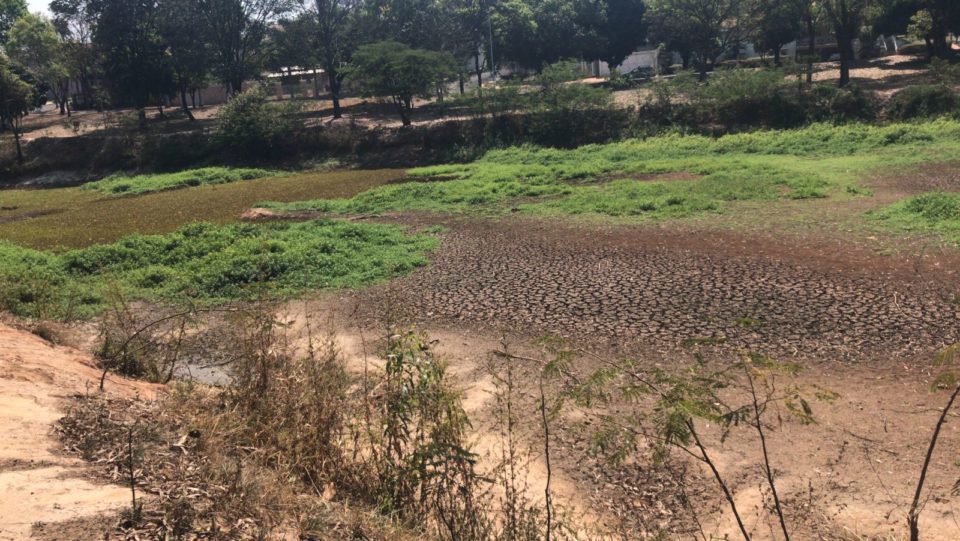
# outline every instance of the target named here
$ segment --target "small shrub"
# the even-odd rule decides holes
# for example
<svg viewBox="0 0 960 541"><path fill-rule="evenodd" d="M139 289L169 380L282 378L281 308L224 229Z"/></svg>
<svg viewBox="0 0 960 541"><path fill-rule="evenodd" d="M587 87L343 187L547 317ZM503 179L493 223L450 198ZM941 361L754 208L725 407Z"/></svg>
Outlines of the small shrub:
<svg viewBox="0 0 960 541"><path fill-rule="evenodd" d="M291 101L284 105L269 104L265 91L260 86L243 92L231 98L218 112L214 132L214 139L221 145L243 156L266 157L275 157L277 152L289 148L282 144L284 138L293 138L292 132L296 126L289 118L295 106Z"/></svg>
<svg viewBox="0 0 960 541"><path fill-rule="evenodd" d="M841 88L831 84L820 84L812 86L806 96L806 112L807 120L815 122L829 122L840 123L861 120L870 120L876 117L876 107L872 99L856 85L851 85Z"/></svg>
<svg viewBox="0 0 960 541"><path fill-rule="evenodd" d="M898 121L935 116L951 113L956 109L958 102L956 94L946 86L936 85L915 85L903 89L892 95L884 110L889 119Z"/></svg>
<svg viewBox="0 0 960 541"><path fill-rule="evenodd" d="M759 70L734 69L716 72L705 85L697 85L691 96L692 101L699 111L701 118L713 120L729 129L739 126L753 126L790 127L799 125L804 122L803 110L795 91L786 84L784 72L777 70Z"/></svg>

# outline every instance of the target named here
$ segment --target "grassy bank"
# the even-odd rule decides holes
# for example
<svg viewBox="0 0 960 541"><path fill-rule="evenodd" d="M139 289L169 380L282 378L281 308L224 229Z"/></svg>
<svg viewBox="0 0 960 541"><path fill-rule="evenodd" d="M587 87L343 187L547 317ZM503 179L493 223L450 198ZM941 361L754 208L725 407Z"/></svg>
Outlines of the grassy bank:
<svg viewBox="0 0 960 541"><path fill-rule="evenodd" d="M100 311L110 290L122 292L127 298L149 300L189 299L213 303L257 296L286 297L308 290L357 287L400 275L426 263L424 252L435 246L433 237L406 235L399 227L331 221L311 221L302 223L258 225L238 224L222 226L206 223L191 224L165 235L132 235L114 243L57 253L39 251L0 241L0 307L22 316L50 318L84 317Z"/></svg>
<svg viewBox="0 0 960 541"><path fill-rule="evenodd" d="M336 214L357 214L404 210L460 212L473 209L497 212L509 209L534 214L588 214L635 217L641 220L688 216L706 212L723 212L728 202L820 198L836 194L856 193L856 180L871 170L960 157L960 121L940 120L923 123L876 126L855 124L842 126L816 125L797 130L765 131L719 137L670 135L566 150L531 147L518 147L490 152L476 162L415 169L408 172L424 181L375 188L348 199L303 201L290 203L268 202L259 204L279 210L314 210Z"/></svg>
<svg viewBox="0 0 960 541"><path fill-rule="evenodd" d="M176 173L150 174L130 176L120 174L107 177L98 181L85 184L83 188L98 191L105 194L117 196L128 195L138 195L160 191L210 185L222 184L272 176L279 176L277 172L261 169L214 167L184 170Z"/></svg>

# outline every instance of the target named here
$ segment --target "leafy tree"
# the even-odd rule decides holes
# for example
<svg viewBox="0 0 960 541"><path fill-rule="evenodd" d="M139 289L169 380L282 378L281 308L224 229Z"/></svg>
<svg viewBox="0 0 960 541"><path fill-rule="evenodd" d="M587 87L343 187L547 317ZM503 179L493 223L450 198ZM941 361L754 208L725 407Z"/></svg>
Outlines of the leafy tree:
<svg viewBox="0 0 960 541"><path fill-rule="evenodd" d="M854 39L857 38L864 22L865 12L868 6L868 0L823 0L820 4L833 28L840 54L840 73L839 86L846 86L850 81L849 71L851 62L854 58Z"/></svg>
<svg viewBox="0 0 960 541"><path fill-rule="evenodd" d="M757 11L758 15L755 32L756 44L762 51L773 51L775 65L781 66L781 50L784 45L798 38L801 32L801 24L803 19L802 4L794 0L760 0Z"/></svg>
<svg viewBox="0 0 960 541"><path fill-rule="evenodd" d="M202 14L205 27L205 32L212 48L215 70L218 76L231 93L240 93L244 81L258 74L265 57L266 50L262 46L270 24L277 17L289 11L292 7L288 0L196 0L197 10Z"/></svg>
<svg viewBox="0 0 960 541"><path fill-rule="evenodd" d="M7 33L17 20L28 13L28 8L26 0L0 0L0 45L5 44L7 39Z"/></svg>
<svg viewBox="0 0 960 541"><path fill-rule="evenodd" d="M179 94L181 107L190 119L195 119L188 106L186 97L188 92L192 92L202 86L208 76L210 59L206 45L202 15L199 11L197 2L193 0L160 0L159 10L161 14L159 28L160 38L167 48L167 60L172 73L176 89Z"/></svg>
<svg viewBox="0 0 960 541"><path fill-rule="evenodd" d="M456 73L455 62L450 54L411 48L398 42L386 41L361 46L354 54L348 73L365 95L391 99L396 106L404 126L411 125L410 114L415 96L430 97L439 85L453 79Z"/></svg>
<svg viewBox="0 0 960 541"><path fill-rule="evenodd" d="M302 68L313 67L316 63L313 41L316 31L316 19L310 14L305 12L292 19L283 19L271 28L268 35L269 53L266 64L269 69L279 72L286 69L290 75L294 67ZM291 100L294 97L291 89Z"/></svg>
<svg viewBox="0 0 960 541"><path fill-rule="evenodd" d="M316 50L318 59L328 78L333 109L333 117L339 119L342 115L340 99L342 83L346 73L340 68L349 61L358 43L356 34L358 14L362 0L305 0L308 4L312 16L316 18L315 32Z"/></svg>
<svg viewBox="0 0 960 541"><path fill-rule="evenodd" d="M603 24L600 34L602 40L597 57L606 62L611 67L617 67L646 40L646 31L644 18L645 8L643 0L606 0L606 7Z"/></svg>
<svg viewBox="0 0 960 541"><path fill-rule="evenodd" d="M19 19L9 31L6 49L10 57L28 69L36 79L43 80L48 86L54 102L60 107L60 114L68 114L69 73L64 63L65 58L63 46L53 24L43 16L28 13Z"/></svg>
<svg viewBox="0 0 960 541"><path fill-rule="evenodd" d="M743 14L740 0L652 0L649 5L651 34L654 39L663 43L670 49L675 50L684 58L684 68L691 58L703 77L712 68L722 55L740 44Z"/></svg>
<svg viewBox="0 0 960 541"><path fill-rule="evenodd" d="M53 14L52 22L60 36L63 49L63 62L71 77L78 85L78 94L73 96L76 105L87 107L102 104L96 103L94 85L99 73L99 60L97 52L92 43L93 29L96 22L94 13L91 8L91 0L53 0L50 4L50 9Z"/></svg>
<svg viewBox="0 0 960 541"><path fill-rule="evenodd" d="M22 120L32 108L34 99L32 87L12 72L0 56L0 124L10 128L14 136L16 147L18 164L23 162L23 154L21 146Z"/></svg>
<svg viewBox="0 0 960 541"><path fill-rule="evenodd" d="M493 28L491 19L493 0L446 0L445 7L448 12L448 22L445 27L450 37L447 42L448 48L443 50L449 50L460 63L458 72L461 94L464 93L464 67L472 58L474 68L473 72L477 79L478 87L482 87L482 76L481 51L489 51L490 44L489 39ZM491 62L493 58L486 61Z"/></svg>
<svg viewBox="0 0 960 541"><path fill-rule="evenodd" d="M93 41L101 56L104 75L114 98L121 102L132 103L137 110L142 128L146 123L145 109L150 102L150 98L171 93L173 82L166 52L166 46L160 38L160 8L154 0L97 0L91 6L96 14Z"/></svg>
<svg viewBox="0 0 960 541"><path fill-rule="evenodd" d="M533 8L522 0L501 0L495 7L491 15L494 46L501 56L512 60L525 67L539 67L542 61L539 51L537 31L538 27Z"/></svg>

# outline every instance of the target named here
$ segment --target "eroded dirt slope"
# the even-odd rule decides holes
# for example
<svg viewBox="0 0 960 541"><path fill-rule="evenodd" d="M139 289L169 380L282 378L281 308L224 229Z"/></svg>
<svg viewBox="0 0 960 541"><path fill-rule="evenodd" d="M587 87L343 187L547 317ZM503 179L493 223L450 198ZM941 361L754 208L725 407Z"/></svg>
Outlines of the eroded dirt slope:
<svg viewBox="0 0 960 541"><path fill-rule="evenodd" d="M34 335L0 322L0 434L4 434L0 441L0 541L18 541L29 537L34 528L116 510L129 503L130 493L128 488L93 481L86 464L79 460L57 454L58 445L52 434L52 426L62 415L63 401L74 394L97 391L100 375L89 355L71 348L54 346ZM156 387L111 376L106 383L106 391L117 396L151 398L156 394Z"/></svg>

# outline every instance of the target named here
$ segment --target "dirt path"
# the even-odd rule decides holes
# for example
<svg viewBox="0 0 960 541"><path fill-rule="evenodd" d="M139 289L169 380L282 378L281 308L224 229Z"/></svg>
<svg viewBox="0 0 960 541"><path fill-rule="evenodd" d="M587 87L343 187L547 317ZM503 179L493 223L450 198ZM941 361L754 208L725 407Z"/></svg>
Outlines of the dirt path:
<svg viewBox="0 0 960 541"><path fill-rule="evenodd" d="M57 453L58 445L52 434L52 426L62 415L63 401L71 395L96 391L100 374L89 355L70 348L54 346L34 335L0 323L0 434L4 435L0 440L0 541L18 541L29 537L35 528L116 510L129 503L129 489L92 480L88 466L78 459L68 458ZM154 386L111 377L107 381L107 392L118 396L152 398L157 390Z"/></svg>

